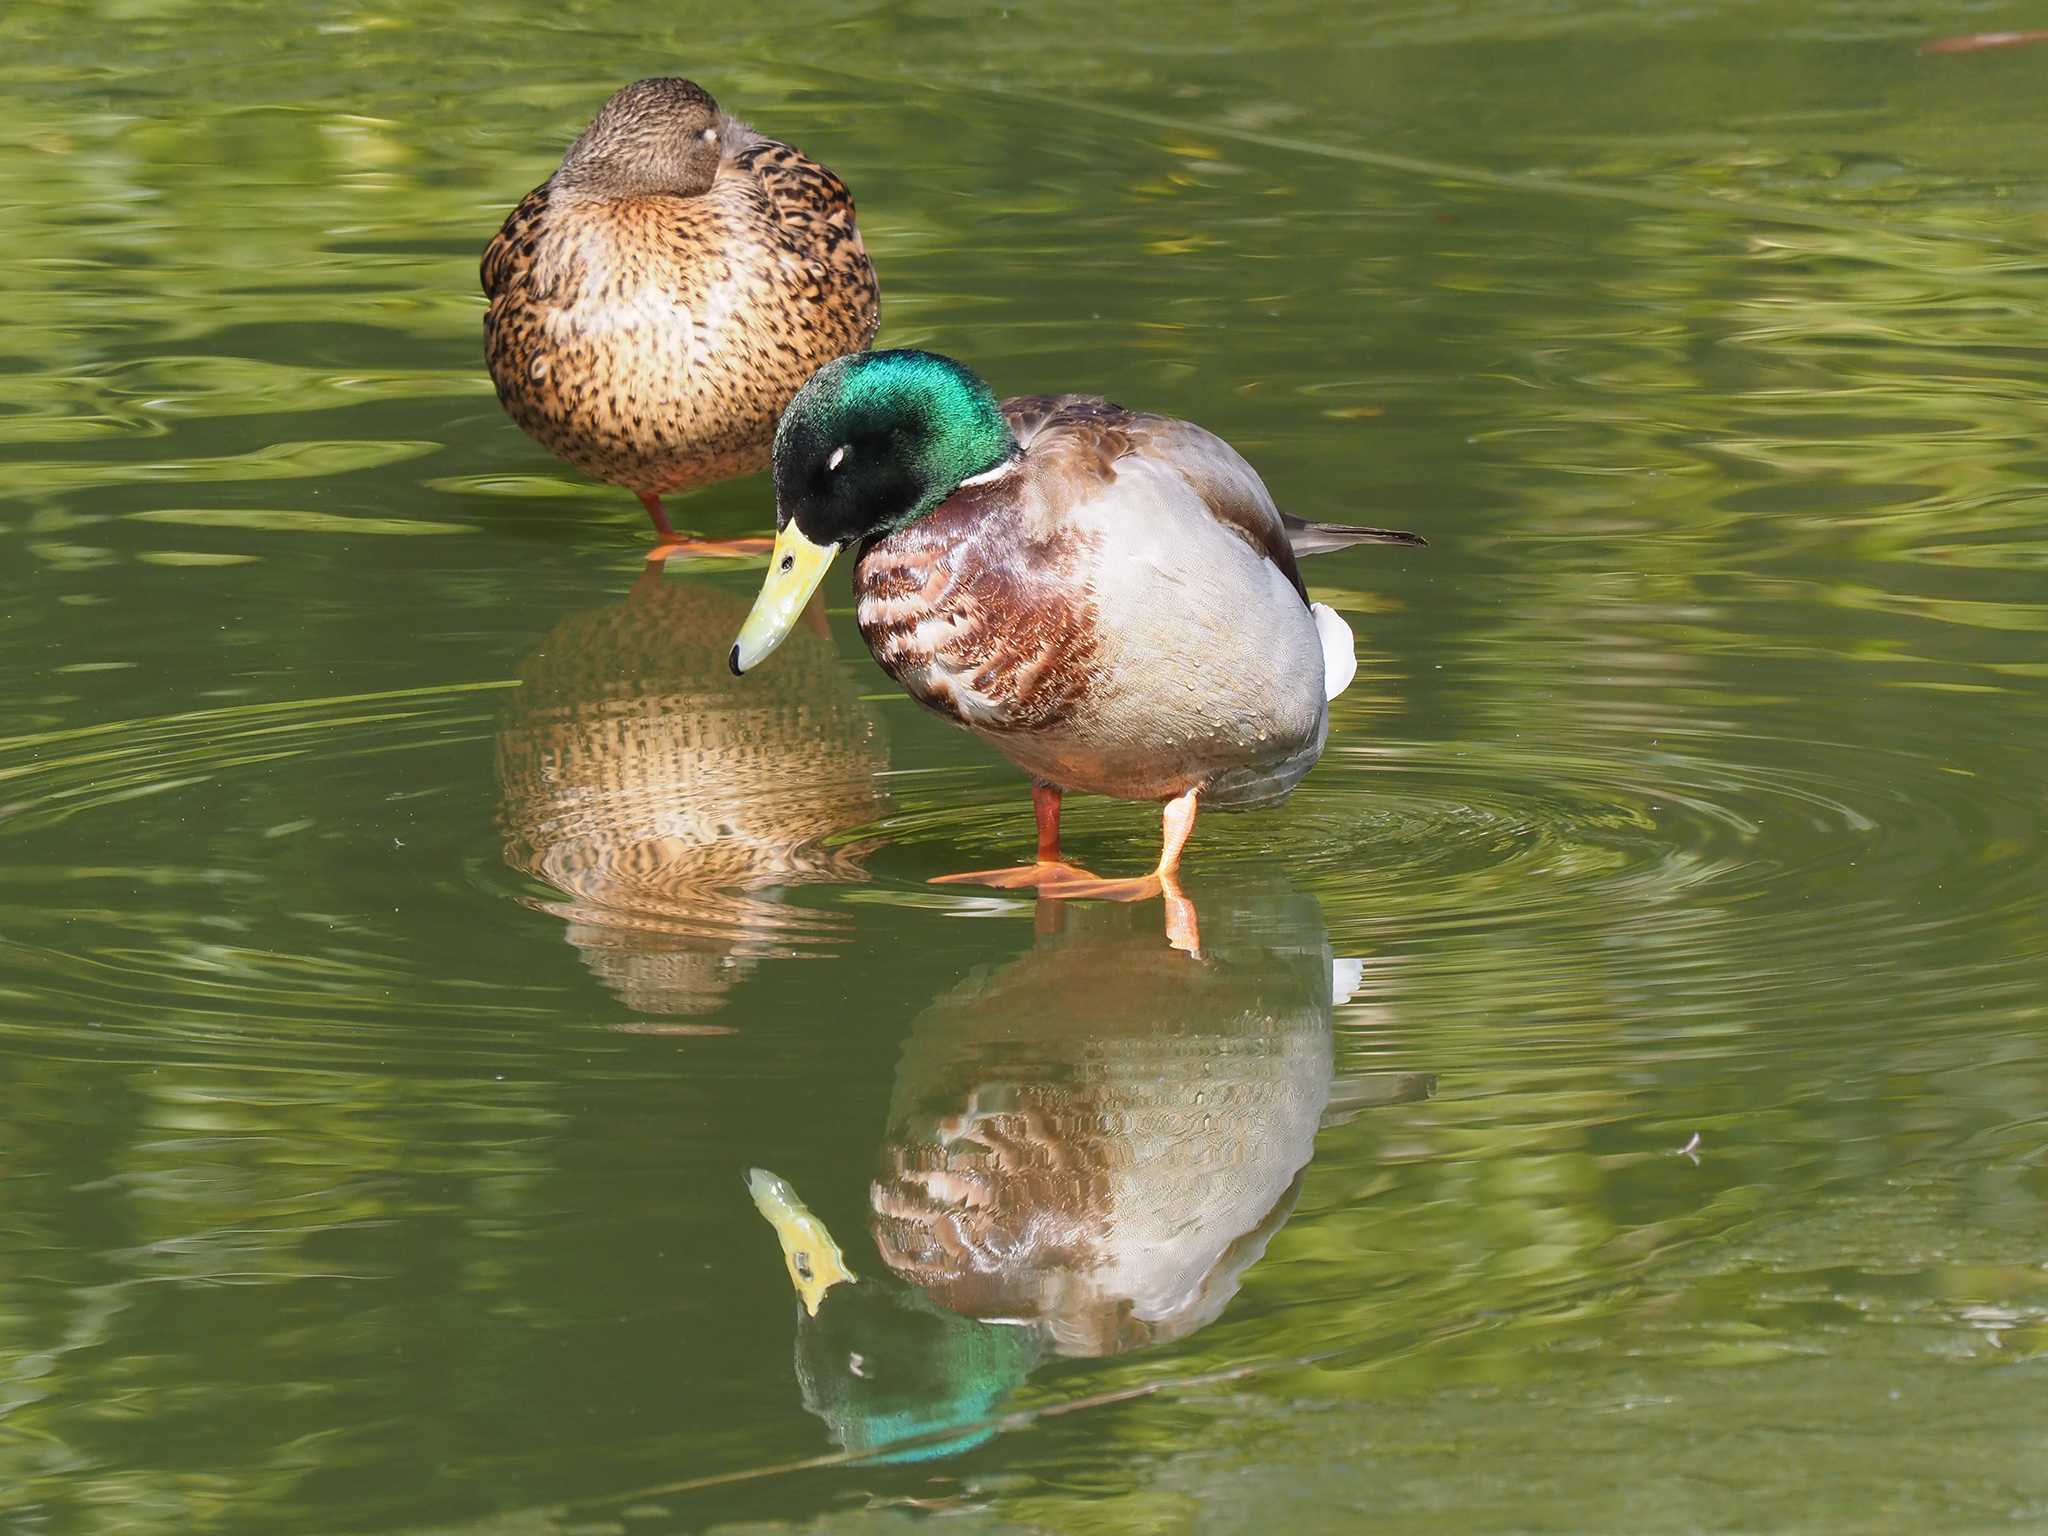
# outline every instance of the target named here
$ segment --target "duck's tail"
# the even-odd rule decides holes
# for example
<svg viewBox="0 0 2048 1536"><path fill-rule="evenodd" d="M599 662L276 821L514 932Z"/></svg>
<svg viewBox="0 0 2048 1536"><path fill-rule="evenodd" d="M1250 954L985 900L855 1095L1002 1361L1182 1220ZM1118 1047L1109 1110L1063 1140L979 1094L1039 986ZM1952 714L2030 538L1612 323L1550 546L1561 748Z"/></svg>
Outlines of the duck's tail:
<svg viewBox="0 0 2048 1536"><path fill-rule="evenodd" d="M1365 963L1362 957L1340 957L1332 959L1332 1006L1342 1006L1350 1001L1362 984Z"/></svg>
<svg viewBox="0 0 2048 1536"><path fill-rule="evenodd" d="M1384 543L1426 548L1428 540L1412 532L1304 520L1282 511L1281 518L1291 551L1298 557L1328 552L1364 543Z"/></svg>
<svg viewBox="0 0 2048 1536"><path fill-rule="evenodd" d="M1412 532L1304 520L1281 511L1282 526L1292 554L1297 557L1333 551L1363 543L1385 543L1425 548L1428 540ZM1343 620L1325 604L1310 603L1324 658L1326 700L1334 699L1352 683L1357 669L1352 632ZM1298 589L1304 589L1299 573L1293 575Z"/></svg>
<svg viewBox="0 0 2048 1536"><path fill-rule="evenodd" d="M1315 623L1322 650L1325 673L1326 700L1334 699L1351 684L1357 669L1353 634L1347 624L1333 609L1322 603L1311 603L1310 610Z"/></svg>

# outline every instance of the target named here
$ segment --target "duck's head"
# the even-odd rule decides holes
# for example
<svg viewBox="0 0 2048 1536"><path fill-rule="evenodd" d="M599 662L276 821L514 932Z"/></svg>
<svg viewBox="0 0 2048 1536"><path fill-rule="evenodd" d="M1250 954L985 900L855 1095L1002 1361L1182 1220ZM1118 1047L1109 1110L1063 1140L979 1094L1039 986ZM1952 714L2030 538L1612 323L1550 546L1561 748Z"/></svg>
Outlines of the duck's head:
<svg viewBox="0 0 2048 1536"><path fill-rule="evenodd" d="M963 484L997 472L1019 451L992 390L976 374L951 358L916 350L891 350L843 356L818 370L783 410L772 449L778 532L765 584L729 656L736 675L761 662L781 643L838 552L895 531L934 510Z"/></svg>
<svg viewBox="0 0 2048 1536"><path fill-rule="evenodd" d="M568 151L554 180L557 187L601 197L667 195L692 196L706 192L715 180L723 148L724 121L717 103L702 87L687 79L662 77L639 80L615 93Z"/></svg>
<svg viewBox="0 0 2048 1536"><path fill-rule="evenodd" d="M957 1453L987 1440L996 1432L990 1421L1004 1396L1023 1381L1041 1354L1037 1335L1029 1328L968 1318L929 1303L918 1292L854 1282L830 1233L782 1178L758 1167L748 1173L748 1186L757 1208L776 1231L801 1308L797 1327L796 1368L806 1407L827 1422L835 1439L850 1452L876 1452L875 1461L913 1462Z"/></svg>

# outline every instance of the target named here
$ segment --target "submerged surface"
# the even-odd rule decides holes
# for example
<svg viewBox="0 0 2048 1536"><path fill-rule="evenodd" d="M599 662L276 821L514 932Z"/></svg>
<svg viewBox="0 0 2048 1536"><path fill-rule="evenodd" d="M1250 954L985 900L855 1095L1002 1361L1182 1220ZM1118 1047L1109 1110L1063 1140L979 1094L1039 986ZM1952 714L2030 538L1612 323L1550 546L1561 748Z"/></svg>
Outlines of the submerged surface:
<svg viewBox="0 0 2048 1536"><path fill-rule="evenodd" d="M0 1514L8 1529L64 1531L891 1529L939 1509L967 1530L1465 1529L1966 1528L2048 1520L2039 1402L2048 1361L2048 929L2042 906L2048 531L2039 48L1928 56L1908 7L1394 5L1332 32L1326 7L1209 7L1166 32L1106 32L1084 7L822 10L767 24L708 7L133 3L0 11L0 288L0 625ZM955 352L1008 392L1079 387L1197 419L1242 447L1293 511L1420 528L1433 548L1324 556L1307 573L1362 639L1325 761L1280 813L1204 821L1188 867L1210 955L1169 952L1153 907L1056 906L925 883L1029 848L1029 804L1013 771L897 695L860 649L835 576L831 622L740 683L719 665L758 568L639 575L646 522L628 495L574 479L502 419L480 366L476 252L614 84L679 69L848 178L884 288L883 341ZM748 1169L780 1176L854 1274L801 1316ZM1070 814L1078 855L1110 873L1142 867L1158 834L1147 808L1081 801ZM723 536L766 525L758 478L682 501L677 521Z"/></svg>

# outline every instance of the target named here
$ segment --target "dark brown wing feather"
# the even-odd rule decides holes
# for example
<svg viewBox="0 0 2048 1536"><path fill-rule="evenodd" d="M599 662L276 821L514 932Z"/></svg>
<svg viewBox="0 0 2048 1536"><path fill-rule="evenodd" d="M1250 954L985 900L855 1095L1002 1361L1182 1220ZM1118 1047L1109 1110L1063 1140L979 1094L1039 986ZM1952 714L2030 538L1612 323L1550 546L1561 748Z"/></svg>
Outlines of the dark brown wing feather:
<svg viewBox="0 0 2048 1536"><path fill-rule="evenodd" d="M783 231L787 247L802 260L825 268L839 303L863 318L864 332L855 350L863 349L871 341L879 319L879 288L856 224L855 203L845 183L835 173L786 144L764 138L737 156L735 162L755 178Z"/></svg>
<svg viewBox="0 0 2048 1536"><path fill-rule="evenodd" d="M1003 414L1022 448L1037 455L1077 455L1102 474L1109 475L1115 460L1131 449L1129 426L1143 417L1099 396L1077 394L1017 396L1002 403Z"/></svg>
<svg viewBox="0 0 2048 1536"><path fill-rule="evenodd" d="M522 270L531 265L549 201L549 185L543 184L527 194L507 217L499 231L488 243L480 261L479 274L482 291L488 299L495 299L508 289ZM492 312L486 312L487 332L492 323Z"/></svg>

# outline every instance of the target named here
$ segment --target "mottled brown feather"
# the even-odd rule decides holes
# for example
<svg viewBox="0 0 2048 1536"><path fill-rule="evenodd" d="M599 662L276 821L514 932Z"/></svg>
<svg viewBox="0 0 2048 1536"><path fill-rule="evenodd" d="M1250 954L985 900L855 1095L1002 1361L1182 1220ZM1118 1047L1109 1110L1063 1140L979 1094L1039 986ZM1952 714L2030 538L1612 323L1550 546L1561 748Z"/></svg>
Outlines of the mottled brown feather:
<svg viewBox="0 0 2048 1536"><path fill-rule="evenodd" d="M593 971L631 1007L661 1014L708 1009L756 959L819 940L838 920L761 893L812 882L859 880L865 844L848 844L841 835L869 821L881 806L874 775L887 762L873 711L858 699L829 638L802 626L790 639L791 663L742 686L724 667L721 642L746 612L744 599L657 577L641 580L624 600L561 621L525 663L495 737L505 861L555 889L562 899L536 903L569 923L567 935Z"/></svg>
<svg viewBox="0 0 2048 1536"><path fill-rule="evenodd" d="M644 494L662 494L765 467L778 414L809 375L826 361L867 347L879 321L879 292L847 188L834 173L792 148L725 118L726 154L711 189L699 196L599 196L549 180L519 203L483 255L479 274L489 303L484 322L487 359L501 402L516 423L551 451L592 476Z"/></svg>

